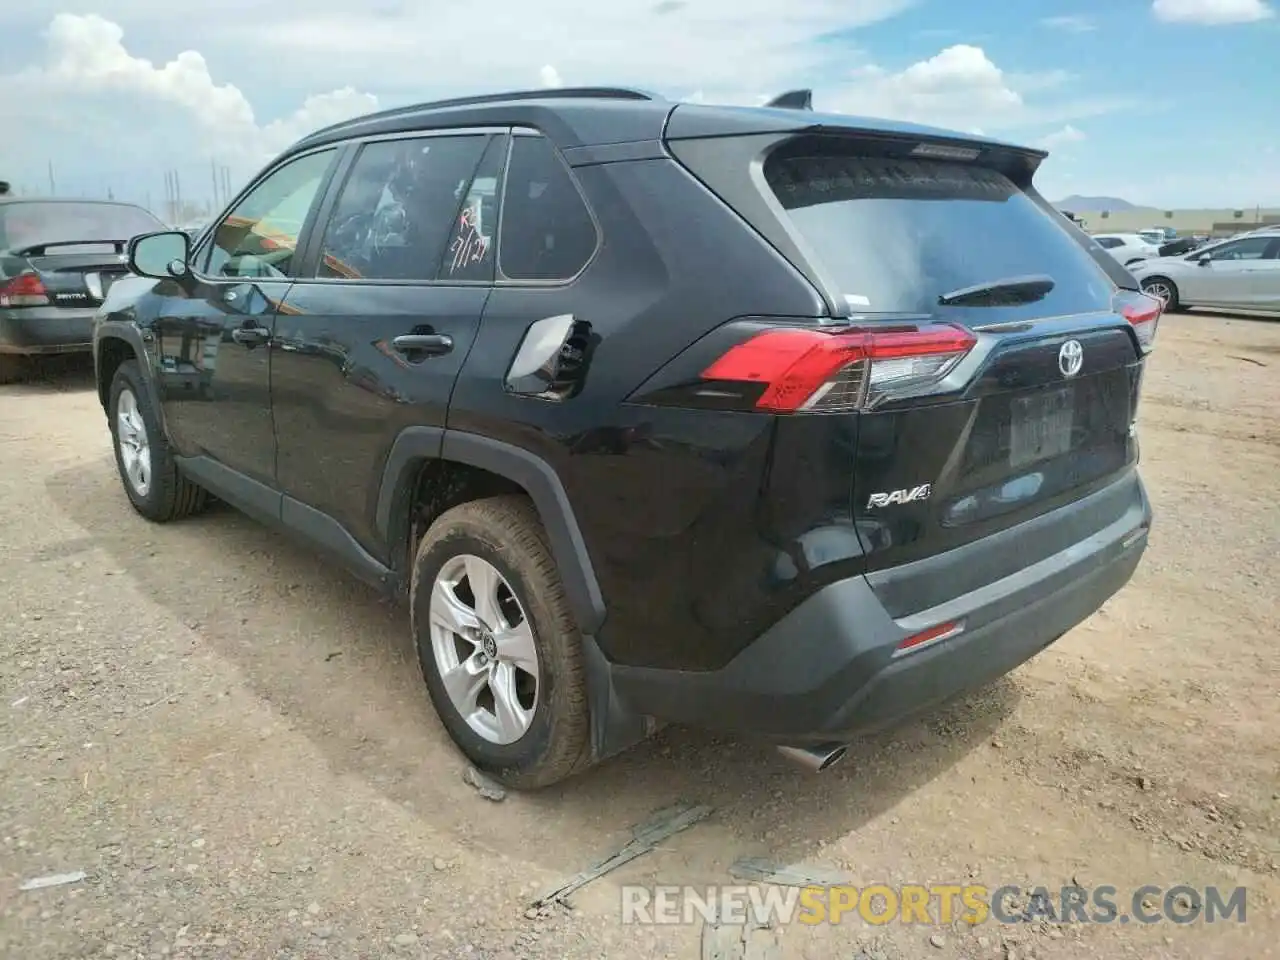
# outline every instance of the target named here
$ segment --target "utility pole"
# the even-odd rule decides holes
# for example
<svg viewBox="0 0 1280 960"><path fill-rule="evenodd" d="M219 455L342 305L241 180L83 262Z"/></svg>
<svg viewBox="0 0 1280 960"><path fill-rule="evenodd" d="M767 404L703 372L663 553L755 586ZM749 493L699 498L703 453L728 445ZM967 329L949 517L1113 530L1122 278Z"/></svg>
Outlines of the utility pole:
<svg viewBox="0 0 1280 960"><path fill-rule="evenodd" d="M57 191L53 165L51 159L48 163L48 175L50 187L50 195L56 195Z"/></svg>

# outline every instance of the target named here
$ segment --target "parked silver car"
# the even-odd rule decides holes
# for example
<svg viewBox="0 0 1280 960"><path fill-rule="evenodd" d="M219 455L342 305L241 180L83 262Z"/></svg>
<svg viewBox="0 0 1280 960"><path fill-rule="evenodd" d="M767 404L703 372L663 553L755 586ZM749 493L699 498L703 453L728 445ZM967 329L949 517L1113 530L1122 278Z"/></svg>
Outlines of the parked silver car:
<svg viewBox="0 0 1280 960"><path fill-rule="evenodd" d="M1183 307L1201 307L1245 310L1280 314L1280 228L1256 232L1200 248L1187 255L1149 259L1131 266L1130 270L1139 281L1144 291L1164 301L1167 311Z"/></svg>

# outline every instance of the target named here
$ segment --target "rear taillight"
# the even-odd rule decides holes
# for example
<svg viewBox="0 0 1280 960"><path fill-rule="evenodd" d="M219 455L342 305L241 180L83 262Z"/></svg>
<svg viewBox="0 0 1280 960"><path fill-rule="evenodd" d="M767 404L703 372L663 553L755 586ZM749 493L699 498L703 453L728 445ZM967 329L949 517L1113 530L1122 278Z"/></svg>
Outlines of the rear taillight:
<svg viewBox="0 0 1280 960"><path fill-rule="evenodd" d="M0 284L0 307L18 307L47 305L49 301L46 288L38 275L31 272L26 272Z"/></svg>
<svg viewBox="0 0 1280 960"><path fill-rule="evenodd" d="M1143 353L1149 353L1153 347L1158 324L1163 308L1162 301L1146 294L1122 289L1116 295L1114 309L1130 323L1134 330Z"/></svg>
<svg viewBox="0 0 1280 960"><path fill-rule="evenodd" d="M942 323L831 330L781 328L766 330L733 347L703 371L703 380L757 384L764 388L754 405L757 409L780 413L805 412L838 412L865 409L889 399L918 394L942 380L974 346L977 338L963 327Z"/></svg>

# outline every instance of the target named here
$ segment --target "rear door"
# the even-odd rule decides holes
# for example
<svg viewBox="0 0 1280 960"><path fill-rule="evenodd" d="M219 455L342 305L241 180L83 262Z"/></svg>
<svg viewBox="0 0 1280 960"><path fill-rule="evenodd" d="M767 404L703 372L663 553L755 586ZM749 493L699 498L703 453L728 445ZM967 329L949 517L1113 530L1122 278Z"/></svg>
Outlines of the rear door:
<svg viewBox="0 0 1280 960"><path fill-rule="evenodd" d="M454 130L352 144L331 192L302 276L290 290L277 319L271 386L280 489L289 497L335 520L370 552L388 561L375 533L374 500L391 444L406 425L444 427L455 380L472 344L494 277L498 201L508 142L506 130Z"/></svg>
<svg viewBox="0 0 1280 960"><path fill-rule="evenodd" d="M315 209L337 155L335 147L289 159L260 178L204 238L194 257L194 275L188 280L159 281L152 292L161 299L155 321L154 374L171 439L184 455L203 455L269 488L275 485L275 441L270 408L270 343L278 307L291 285L299 241Z"/></svg>

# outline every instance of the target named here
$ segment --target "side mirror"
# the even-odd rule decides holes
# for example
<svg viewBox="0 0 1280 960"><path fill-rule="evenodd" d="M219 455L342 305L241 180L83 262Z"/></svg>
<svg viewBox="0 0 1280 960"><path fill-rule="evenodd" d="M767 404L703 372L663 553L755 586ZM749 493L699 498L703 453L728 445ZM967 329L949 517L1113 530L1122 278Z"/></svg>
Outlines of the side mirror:
<svg viewBox="0 0 1280 960"><path fill-rule="evenodd" d="M1212 255L1208 253L1203 253L1197 259L1197 261L1200 266L1209 266L1212 261Z"/></svg>
<svg viewBox="0 0 1280 960"><path fill-rule="evenodd" d="M133 238L128 245L128 265L133 272L141 276L159 279L181 279L190 275L189 263L191 244L189 235L181 231L171 231L146 234Z"/></svg>

